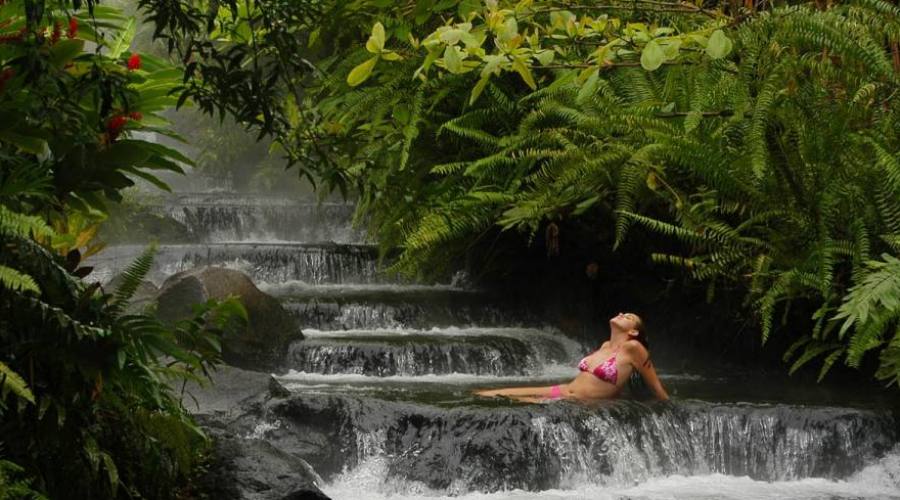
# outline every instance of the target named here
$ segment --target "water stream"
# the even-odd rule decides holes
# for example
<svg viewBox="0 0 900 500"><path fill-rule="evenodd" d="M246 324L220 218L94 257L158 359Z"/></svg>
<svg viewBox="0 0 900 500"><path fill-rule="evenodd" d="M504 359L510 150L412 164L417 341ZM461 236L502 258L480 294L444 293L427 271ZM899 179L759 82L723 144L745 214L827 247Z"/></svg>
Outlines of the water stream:
<svg viewBox="0 0 900 500"><path fill-rule="evenodd" d="M246 271L263 290L279 298L301 325L307 338L291 347L284 372L276 375L294 394L246 423L248 437L264 439L309 461L323 479L322 490L334 499L450 497L468 499L770 499L900 499L900 439L897 418L887 406L860 393L827 399L803 396L803 388L791 390L786 381L759 379L752 373L686 373L659 367L662 380L675 396L670 404L623 399L590 406L571 403L523 404L472 397L471 388L504 385L548 384L571 379L575 363L590 346L564 336L527 309L506 304L500 297L453 284L404 283L379 273L377 254L348 224L351 209L342 204L314 205L242 195L185 193L164 202L155 209L176 218L205 243L161 246L150 278L159 283L174 272L201 265L222 265ZM137 246L112 247L97 259L98 275L107 279L117 273L142 250Z"/></svg>

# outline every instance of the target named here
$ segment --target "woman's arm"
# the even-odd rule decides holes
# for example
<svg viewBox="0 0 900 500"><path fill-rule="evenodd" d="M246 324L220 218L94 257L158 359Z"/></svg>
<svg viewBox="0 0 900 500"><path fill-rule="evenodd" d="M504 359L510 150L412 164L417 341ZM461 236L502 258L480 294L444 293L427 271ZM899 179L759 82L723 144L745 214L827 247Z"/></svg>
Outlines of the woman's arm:
<svg viewBox="0 0 900 500"><path fill-rule="evenodd" d="M652 361L648 358L645 363L641 364L638 370L646 383L651 389L657 398L661 400L668 400L669 397L657 375L654 367Z"/></svg>
<svg viewBox="0 0 900 500"><path fill-rule="evenodd" d="M657 399L668 401L669 397L660 380L650 359L649 352L641 345L637 342L628 342L628 351L633 365L638 371L647 385L653 392Z"/></svg>

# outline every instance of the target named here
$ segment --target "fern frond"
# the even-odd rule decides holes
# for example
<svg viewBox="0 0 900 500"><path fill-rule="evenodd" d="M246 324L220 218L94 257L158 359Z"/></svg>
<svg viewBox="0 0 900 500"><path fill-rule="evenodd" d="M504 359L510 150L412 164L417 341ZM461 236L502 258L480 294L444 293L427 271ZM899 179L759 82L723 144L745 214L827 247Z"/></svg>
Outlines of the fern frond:
<svg viewBox="0 0 900 500"><path fill-rule="evenodd" d="M617 184L618 189L617 193L616 210L616 234L613 249L617 248L623 243L631 223L634 218L627 214L633 214L638 191L643 184L646 177L646 167L636 162L629 161L622 167Z"/></svg>
<svg viewBox="0 0 900 500"><path fill-rule="evenodd" d="M28 387L24 379L3 362L0 362L0 391L5 399L6 394L10 391L18 397L32 404L35 403L34 395Z"/></svg>
<svg viewBox="0 0 900 500"><path fill-rule="evenodd" d="M115 292L109 306L109 312L114 317L118 316L127 306L133 296L152 268L153 260L157 250L155 244L152 244L146 249L130 264L122 274L122 280Z"/></svg>
<svg viewBox="0 0 900 500"><path fill-rule="evenodd" d="M0 204L0 234L16 236L22 238L28 238L32 236L43 238L50 238L56 234L52 229L41 217L26 215L12 211Z"/></svg>
<svg viewBox="0 0 900 500"><path fill-rule="evenodd" d="M789 370L789 374L793 374L802 367L815 358L829 352L838 351L842 350L843 346L841 344L832 342L826 343L814 341L806 346L805 350L801 355L792 365Z"/></svg>
<svg viewBox="0 0 900 500"><path fill-rule="evenodd" d="M876 372L876 377L882 380L886 380L888 385L896 385L900 386L900 324L898 324L893 333L893 338L885 349L883 349L879 357L880 366Z"/></svg>
<svg viewBox="0 0 900 500"><path fill-rule="evenodd" d="M900 307L900 260L887 254L882 254L883 261L868 261L870 271L861 282L850 288L834 319L836 320L845 319L838 335L843 337L850 328L855 325L859 328L867 322L872 315L877 315L879 310L890 311Z"/></svg>
<svg viewBox="0 0 900 500"><path fill-rule="evenodd" d="M880 238L891 247L892 250L900 254L900 234L887 234L885 235L881 235Z"/></svg>
<svg viewBox="0 0 900 500"><path fill-rule="evenodd" d="M460 161L458 162L454 162L436 165L431 168L431 173L441 175L452 175L458 173L471 163L467 161Z"/></svg>
<svg viewBox="0 0 900 500"><path fill-rule="evenodd" d="M22 273L4 265L0 265L0 285L8 289L18 291L29 291L40 295L40 288L31 276Z"/></svg>
<svg viewBox="0 0 900 500"><path fill-rule="evenodd" d="M781 74L775 73L765 82L757 98L747 139L750 152L750 163L754 174L757 179L762 179L768 164L768 146L766 137L769 115L777 96L777 83L781 78Z"/></svg>

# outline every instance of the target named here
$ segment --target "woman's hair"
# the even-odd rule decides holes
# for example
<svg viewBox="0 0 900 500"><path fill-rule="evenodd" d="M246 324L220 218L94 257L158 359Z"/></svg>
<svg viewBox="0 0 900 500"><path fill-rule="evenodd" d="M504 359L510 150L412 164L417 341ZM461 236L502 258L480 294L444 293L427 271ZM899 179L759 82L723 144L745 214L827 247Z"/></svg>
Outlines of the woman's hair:
<svg viewBox="0 0 900 500"><path fill-rule="evenodd" d="M635 330L639 333L634 339L641 343L644 347L646 349L649 351L649 344L647 339L647 335L646 328L643 321L641 317L636 314L632 313L635 319Z"/></svg>

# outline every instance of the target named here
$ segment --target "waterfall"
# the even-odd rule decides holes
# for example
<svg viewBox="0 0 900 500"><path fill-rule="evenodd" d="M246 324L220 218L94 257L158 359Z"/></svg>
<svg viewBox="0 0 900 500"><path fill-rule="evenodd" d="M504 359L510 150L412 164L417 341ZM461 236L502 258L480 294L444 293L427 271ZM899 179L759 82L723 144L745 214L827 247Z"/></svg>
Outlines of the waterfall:
<svg viewBox="0 0 900 500"><path fill-rule="evenodd" d="M423 487L435 494L462 494L520 490L533 492L590 487L623 488L670 476L701 477L717 475L769 482L795 482L810 478L850 479L881 457L898 461L896 423L891 413L879 410L752 404L726 405L699 401L647 404L623 400L588 407L573 403L555 403L543 405L456 405L449 407L352 395L307 393L269 408L270 417L287 423L287 428L267 432L267 438L289 449L298 447L296 442L322 433L332 437L335 455L310 456L318 472L340 487L355 477L358 469L378 464L384 475L370 480L370 487L383 493L410 494Z"/></svg>
<svg viewBox="0 0 900 500"><path fill-rule="evenodd" d="M626 399L588 406L569 402L523 404L472 396L473 388L520 385L549 385L572 379L576 361L597 345L585 345L544 324L533 310L466 285L465 278L442 284L409 282L383 273L379 254L349 222L354 207L341 203L320 204L211 190L179 193L151 208L181 223L197 243L161 244L150 277L157 284L176 272L204 265L226 266L246 272L262 290L278 298L303 328L306 339L292 345L278 379L292 394L241 416L242 437L267 440L282 450L307 460L323 479L322 489L335 499L453 497L468 499L728 499L797 498L814 500L900 498L900 450L897 419L885 403L868 399L864 392L824 402L818 394L799 399L803 391L779 390L786 381L746 381L746 374L695 373L659 365L661 379L675 397L668 403L649 403ZM92 258L96 276L104 282L123 270L144 247L120 244Z"/></svg>

